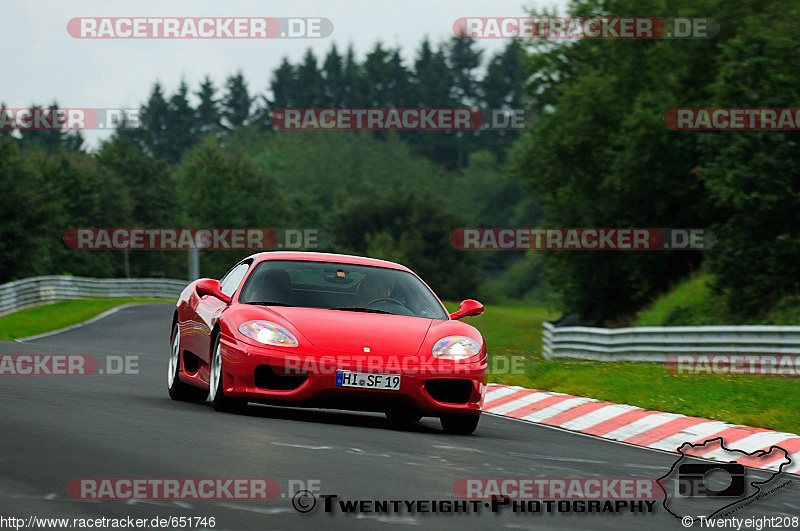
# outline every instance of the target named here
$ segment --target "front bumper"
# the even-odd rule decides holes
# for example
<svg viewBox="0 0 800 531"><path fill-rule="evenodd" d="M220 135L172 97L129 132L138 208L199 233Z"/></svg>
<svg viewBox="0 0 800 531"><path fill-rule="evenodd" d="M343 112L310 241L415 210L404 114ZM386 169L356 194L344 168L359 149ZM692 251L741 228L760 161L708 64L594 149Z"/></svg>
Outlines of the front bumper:
<svg viewBox="0 0 800 531"><path fill-rule="evenodd" d="M278 347L256 346L227 337L221 337L221 351L223 362L223 387L226 395L255 402L296 406L367 411L385 411L399 407L414 409L430 417L448 413L473 414L480 413L486 389L487 359L470 362L458 362L434 359L419 360L415 357L392 357L335 355L329 352L299 348L286 349ZM401 375L400 389L396 391L342 387L336 386L336 370ZM265 389L263 380L255 377L258 366L269 366L281 375L293 376L303 382L291 389ZM459 388L459 393L442 393L441 388Z"/></svg>

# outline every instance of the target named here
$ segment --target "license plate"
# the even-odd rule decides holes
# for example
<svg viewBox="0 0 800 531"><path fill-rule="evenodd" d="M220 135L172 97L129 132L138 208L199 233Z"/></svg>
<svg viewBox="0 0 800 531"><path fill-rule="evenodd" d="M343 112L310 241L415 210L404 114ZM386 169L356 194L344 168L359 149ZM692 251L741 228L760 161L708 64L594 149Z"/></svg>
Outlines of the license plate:
<svg viewBox="0 0 800 531"><path fill-rule="evenodd" d="M400 389L401 375L376 374L372 373L365 373L346 371L337 371L336 376L336 386L368 389L389 390L395 391Z"/></svg>

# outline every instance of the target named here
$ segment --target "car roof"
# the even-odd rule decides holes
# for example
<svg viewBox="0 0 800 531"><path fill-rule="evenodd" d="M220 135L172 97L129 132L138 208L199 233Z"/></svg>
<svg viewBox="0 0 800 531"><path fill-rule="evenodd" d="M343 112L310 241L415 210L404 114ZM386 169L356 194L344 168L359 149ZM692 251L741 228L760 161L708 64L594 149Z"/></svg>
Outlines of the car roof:
<svg viewBox="0 0 800 531"><path fill-rule="evenodd" d="M344 254L298 251L271 251L267 252L256 253L247 258L253 258L255 263L270 260L289 260L300 261L331 262L387 268L411 272L411 270L403 265L388 261L372 258Z"/></svg>

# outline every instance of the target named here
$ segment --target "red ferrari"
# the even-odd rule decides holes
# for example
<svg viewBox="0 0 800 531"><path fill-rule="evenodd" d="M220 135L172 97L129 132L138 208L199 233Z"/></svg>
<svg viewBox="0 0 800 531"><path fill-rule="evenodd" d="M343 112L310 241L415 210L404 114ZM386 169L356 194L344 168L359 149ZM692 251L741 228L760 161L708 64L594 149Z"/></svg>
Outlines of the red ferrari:
<svg viewBox="0 0 800 531"><path fill-rule="evenodd" d="M445 433L470 434L477 428L485 390L487 364L486 345L479 331L458 319L483 313L483 306L475 300L464 300L457 312L450 314L429 287L410 269L391 262L354 256L306 252L271 252L255 254L237 263L221 280L201 279L190 284L181 294L172 321L168 382L172 399L202 402L209 398L217 411L236 411L250 402L324 408L384 412L390 420L414 422L425 416L439 417Z"/></svg>

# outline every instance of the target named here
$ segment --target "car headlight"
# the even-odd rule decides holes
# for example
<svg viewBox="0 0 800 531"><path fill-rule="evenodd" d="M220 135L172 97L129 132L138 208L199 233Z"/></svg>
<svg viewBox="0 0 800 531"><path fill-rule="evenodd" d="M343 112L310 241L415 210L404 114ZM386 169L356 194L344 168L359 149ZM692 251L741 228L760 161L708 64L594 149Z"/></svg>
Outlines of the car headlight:
<svg viewBox="0 0 800 531"><path fill-rule="evenodd" d="M283 327L273 322L262 320L254 320L242 323L239 327L239 331L244 335L257 341L263 344L288 347L298 347L298 341L290 331Z"/></svg>
<svg viewBox="0 0 800 531"><path fill-rule="evenodd" d="M460 360L466 359L479 354L481 349L481 344L469 337L463 336L448 336L437 341L433 347L432 354L436 357L441 359Z"/></svg>

